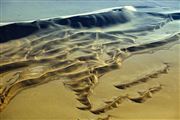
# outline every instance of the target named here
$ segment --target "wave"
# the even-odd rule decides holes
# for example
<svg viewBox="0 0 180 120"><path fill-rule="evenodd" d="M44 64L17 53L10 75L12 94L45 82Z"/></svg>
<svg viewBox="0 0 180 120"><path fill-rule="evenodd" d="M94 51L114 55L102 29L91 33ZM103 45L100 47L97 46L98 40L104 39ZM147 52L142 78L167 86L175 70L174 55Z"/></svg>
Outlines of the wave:
<svg viewBox="0 0 180 120"><path fill-rule="evenodd" d="M139 20L139 26L142 26L133 30L131 29L124 31L126 32L130 32L148 30L153 29L156 27L161 26L159 23L169 20L179 20L180 18L180 13L172 13L166 14L151 12L146 12L134 11L137 9L135 8L131 6L132 7L113 8L110 10L99 13L90 14L84 15L74 16L66 18L56 18L47 20L43 20L35 21L27 23L14 23L2 26L0 26L0 32L1 36L0 37L0 41L1 43L6 42L10 40L22 38L33 34L39 31L47 29L50 27L57 27L57 25L65 26L70 27L76 29L80 29L101 28L105 28L111 26L132 23ZM137 6L137 8L147 8L144 6ZM149 20L145 19L148 18Z"/></svg>

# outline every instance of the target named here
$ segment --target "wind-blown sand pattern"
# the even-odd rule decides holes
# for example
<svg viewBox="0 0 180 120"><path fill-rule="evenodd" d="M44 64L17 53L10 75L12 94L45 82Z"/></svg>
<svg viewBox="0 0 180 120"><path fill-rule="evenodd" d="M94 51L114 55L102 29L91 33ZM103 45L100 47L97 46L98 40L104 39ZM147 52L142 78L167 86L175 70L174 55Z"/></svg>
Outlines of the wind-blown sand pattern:
<svg viewBox="0 0 180 120"><path fill-rule="evenodd" d="M3 26L0 27L0 38L1 42L0 75L0 110L2 114L2 118L4 112L13 98L24 89L37 87L43 84L50 84L50 81L60 81L63 85L61 86L69 89L75 96L73 98L81 103L74 108L81 111L87 112L88 116L84 117L78 116L80 117L64 118L62 115L60 119L96 119L100 120L121 119L119 116L121 113L117 116L108 112L119 108L124 102L141 103L147 102L149 98L159 97L154 95L166 89L166 85L160 80L163 76L168 74L172 67L171 62L164 61L157 63L155 68L149 69L151 66L143 72L139 73L131 79L131 78L126 77L132 81L128 81L122 82L120 78L115 84L110 81L109 85L113 86L119 94L118 96L112 94L111 100L101 100L101 96L97 98L93 95L98 95L98 87L103 81L103 77L117 70L121 70L124 62L136 55L153 54L160 50L170 50L174 45L178 45L180 36L179 29L175 27L179 24L180 13L171 13L167 14L150 12L139 12L126 7L102 12L79 16L74 16L66 18L58 18L41 21L36 21L29 23L16 23ZM142 90L144 84L148 84L149 86ZM114 75L110 75L113 79ZM132 90L135 94L132 95Z"/></svg>

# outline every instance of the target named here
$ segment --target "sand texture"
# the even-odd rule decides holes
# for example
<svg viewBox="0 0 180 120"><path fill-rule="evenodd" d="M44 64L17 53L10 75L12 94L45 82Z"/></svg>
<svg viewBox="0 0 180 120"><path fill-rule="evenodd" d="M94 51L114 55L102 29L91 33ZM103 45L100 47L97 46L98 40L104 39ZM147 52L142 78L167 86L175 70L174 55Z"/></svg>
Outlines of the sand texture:
<svg viewBox="0 0 180 120"><path fill-rule="evenodd" d="M150 13L137 12L132 9L126 8L114 9L110 11L88 15L78 16L60 19L53 19L45 21L35 21L31 23L16 23L4 26L0 28L2 34L0 48L0 79L0 117L4 120L18 120L22 119L33 120L44 120L48 119L67 120L122 120L135 119L140 120L151 119L164 120L179 119L180 98L179 94L180 78L180 58L179 54L180 46L179 42L180 36L178 25L179 25L179 14L173 13L169 19L169 15Z"/></svg>

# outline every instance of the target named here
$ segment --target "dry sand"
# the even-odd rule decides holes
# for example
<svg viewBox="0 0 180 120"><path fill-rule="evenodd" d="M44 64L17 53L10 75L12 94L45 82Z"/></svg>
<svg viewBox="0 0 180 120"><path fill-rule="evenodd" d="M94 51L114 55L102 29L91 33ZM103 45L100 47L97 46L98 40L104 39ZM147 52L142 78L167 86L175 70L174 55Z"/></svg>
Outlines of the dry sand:
<svg viewBox="0 0 180 120"><path fill-rule="evenodd" d="M168 50L160 50L156 52L151 54L147 53L135 55L125 60L121 68L113 71L109 72L101 77L93 90L93 94L90 95L89 100L91 101L92 107L96 112L99 108L102 109L106 109L102 113L94 114L88 110L82 110L76 108L82 105L76 100L77 96L67 87L63 85L63 80L58 80L52 81L48 83L37 86L24 90L17 95L13 99L0 114L0 118L3 120L45 120L49 119L66 120L86 120L93 119L116 120L137 120L178 120L180 117L180 110L179 112L180 104L179 88L180 84L180 64L179 62L180 58L179 54L180 46L179 44L172 47ZM145 97L144 101L135 102L129 98L137 98L142 96L136 92L145 92L150 91L150 88L157 88L159 87L161 88L154 92L152 91ZM121 89L116 88L115 85L120 85L123 83L131 83L136 80L138 80L134 78L142 78L147 79L143 76L149 76L148 80L144 82L140 81L125 88ZM111 104L109 109L106 106L113 102L117 103L117 107ZM164 72L160 71L167 67L168 64L168 70ZM103 103L106 101L110 102L107 104ZM121 97L126 95L130 95L127 97ZM117 101L119 101L119 105Z"/></svg>

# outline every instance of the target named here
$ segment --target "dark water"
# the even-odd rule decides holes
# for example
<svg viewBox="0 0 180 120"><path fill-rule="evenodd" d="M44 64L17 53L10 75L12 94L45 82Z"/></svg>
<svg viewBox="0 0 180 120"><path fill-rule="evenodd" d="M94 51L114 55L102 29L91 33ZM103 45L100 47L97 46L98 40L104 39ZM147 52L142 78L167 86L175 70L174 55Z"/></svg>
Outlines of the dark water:
<svg viewBox="0 0 180 120"><path fill-rule="evenodd" d="M96 28L100 29L108 34L124 33L133 34L137 34L143 38L143 34L149 37L154 37L152 36L148 36L155 33L157 38L158 37L163 35L162 34L165 36L177 33L179 30L178 25L179 27L180 12L177 10L172 10L174 9L163 11L167 7L155 6L123 6L121 7L117 7L109 8L92 12L90 13L75 15L67 17L58 17L50 19L44 20L36 20L32 22L17 23L1 26L0 29L1 36L0 37L1 42L5 42L14 39L22 38L31 35L31 34L43 31L53 27L54 28L58 28L63 26L68 27L73 29L75 30L69 30L69 34L71 35L75 33L74 31L78 32L83 31L83 35L86 34L92 30L90 29Z"/></svg>

